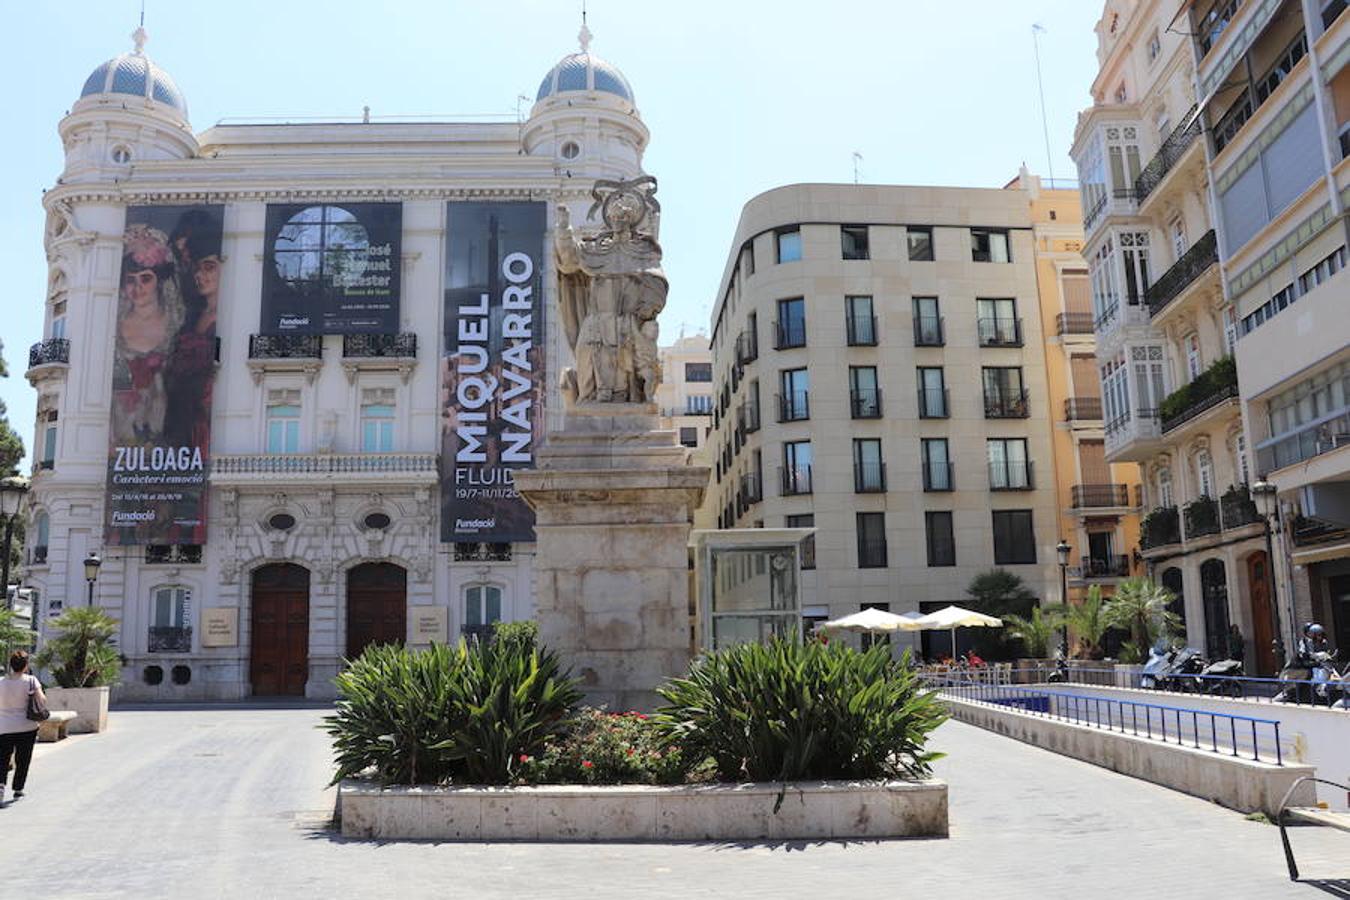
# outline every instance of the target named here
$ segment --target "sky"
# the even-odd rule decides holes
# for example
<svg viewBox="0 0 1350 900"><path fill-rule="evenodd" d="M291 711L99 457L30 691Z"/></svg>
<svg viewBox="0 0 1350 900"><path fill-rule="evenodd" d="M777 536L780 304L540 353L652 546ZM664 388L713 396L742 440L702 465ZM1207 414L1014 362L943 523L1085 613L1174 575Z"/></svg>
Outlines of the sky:
<svg viewBox="0 0 1350 900"><path fill-rule="evenodd" d="M672 286L662 322L662 341L706 329L741 207L754 195L784 183L853 181L855 151L861 182L1002 187L1024 162L1038 175L1075 176L1068 151L1078 111L1090 104L1089 89L1096 70L1094 25L1102 12L1101 0L859 0L838 4L783 0L587 0L593 51L624 71L652 137L643 168L659 178L665 270ZM359 116L365 104L374 115L515 115L518 94L531 99L553 63L576 48L581 0L385 0L381 4L346 0L146 0L147 53L183 90L197 132L225 118ZM4 1L9 40L6 133L0 143L0 245L10 278L0 328L11 376L0 384L11 422L31 446L36 395L23 378L28 346L41 338L46 273L41 196L63 167L57 124L96 65L130 48L141 0L73 0L60 4ZM1038 96L1032 28L1038 22L1050 148L1048 159Z"/></svg>

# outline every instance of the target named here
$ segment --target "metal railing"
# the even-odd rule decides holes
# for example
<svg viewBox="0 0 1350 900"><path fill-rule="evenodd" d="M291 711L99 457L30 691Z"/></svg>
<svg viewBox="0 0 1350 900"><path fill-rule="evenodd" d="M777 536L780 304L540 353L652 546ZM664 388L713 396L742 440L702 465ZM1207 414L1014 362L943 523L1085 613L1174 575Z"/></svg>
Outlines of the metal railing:
<svg viewBox="0 0 1350 900"><path fill-rule="evenodd" d="M797 466L788 466L780 468L780 483L782 495L787 496L812 494L812 467L808 465L799 465Z"/></svg>
<svg viewBox="0 0 1350 900"><path fill-rule="evenodd" d="M179 627L175 626L149 626L148 631L147 651L151 653L190 653L192 648L192 637L193 629L188 626Z"/></svg>
<svg viewBox="0 0 1350 900"><path fill-rule="evenodd" d="M253 334L249 340L249 359L320 359L322 355L322 339L320 335L297 334L272 335L266 334Z"/></svg>
<svg viewBox="0 0 1350 900"><path fill-rule="evenodd" d="M1073 397L1065 399L1064 406L1064 413L1066 421L1078 421L1101 420L1103 416L1102 403L1100 397Z"/></svg>
<svg viewBox="0 0 1350 900"><path fill-rule="evenodd" d="M1181 539L1179 514L1176 506L1155 508L1141 523L1140 546L1144 550L1179 543Z"/></svg>
<svg viewBox="0 0 1350 900"><path fill-rule="evenodd" d="M924 462L922 466L923 478L923 488L925 492L949 492L954 490L954 467L952 463Z"/></svg>
<svg viewBox="0 0 1350 900"><path fill-rule="evenodd" d="M989 463L990 491L1021 491L1034 490L1033 465L1031 461L1014 462L1010 461L999 463L993 462Z"/></svg>
<svg viewBox="0 0 1350 900"><path fill-rule="evenodd" d="M737 409L737 419L740 429L746 434L750 434L759 430L761 424L759 407L758 403L744 403Z"/></svg>
<svg viewBox="0 0 1350 900"><path fill-rule="evenodd" d="M881 388L872 388L856 388L850 391L850 405L851 419L869 419L882 418L882 403Z"/></svg>
<svg viewBox="0 0 1350 900"><path fill-rule="evenodd" d="M805 390L790 394L776 396L779 413L778 422L799 421L809 419L810 415L809 406L809 394Z"/></svg>
<svg viewBox="0 0 1350 900"><path fill-rule="evenodd" d="M886 467L884 462L863 462L855 461L854 470L855 493L881 493L886 491Z"/></svg>
<svg viewBox="0 0 1350 900"><path fill-rule="evenodd" d="M757 334L753 331L748 330L738 335L735 342L737 362L742 365L755 361L758 356L758 345Z"/></svg>
<svg viewBox="0 0 1350 900"><path fill-rule="evenodd" d="M919 418L946 418L950 416L949 395L948 389L943 388L921 388L917 388Z"/></svg>
<svg viewBox="0 0 1350 900"><path fill-rule="evenodd" d="M1163 142L1158 152L1141 173L1135 183L1136 192L1141 202L1159 185L1201 133L1201 118L1195 115L1199 106L1193 105L1183 116L1181 122L1168 136Z"/></svg>
<svg viewBox="0 0 1350 900"><path fill-rule="evenodd" d="M162 545L151 544L146 545L144 562L148 565L168 565L201 564L203 556L203 549L201 544L185 545Z"/></svg>
<svg viewBox="0 0 1350 900"><path fill-rule="evenodd" d="M780 350L806 346L806 333L804 321L798 320L774 323L775 343L775 349Z"/></svg>
<svg viewBox="0 0 1350 900"><path fill-rule="evenodd" d="M1188 503L1184 509L1185 535L1188 540L1207 535L1217 534L1221 530L1218 504L1212 497L1202 496Z"/></svg>
<svg viewBox="0 0 1350 900"><path fill-rule="evenodd" d="M1329 417L1314 420L1292 432L1283 434L1260 445L1257 450L1258 471L1271 472L1328 453L1350 443L1350 409L1333 413Z"/></svg>
<svg viewBox="0 0 1350 900"><path fill-rule="evenodd" d="M939 316L919 316L913 319L914 345L924 347L939 347L945 345L944 320Z"/></svg>
<svg viewBox="0 0 1350 900"><path fill-rule="evenodd" d="M740 493L747 505L758 503L763 500L762 481L761 477L758 473L750 472L742 475L740 481Z"/></svg>
<svg viewBox="0 0 1350 900"><path fill-rule="evenodd" d="M1071 487L1071 501L1073 509L1096 508L1129 507L1128 485L1122 484L1076 484Z"/></svg>
<svg viewBox="0 0 1350 900"><path fill-rule="evenodd" d="M1106 578L1127 577L1130 572L1130 557L1125 555L1112 555L1105 557L1093 557L1087 556L1081 557L1080 576L1084 578Z"/></svg>
<svg viewBox="0 0 1350 900"><path fill-rule="evenodd" d="M977 330L980 347L1021 347L1023 343L1022 322L1021 318L1005 318L994 317L977 319Z"/></svg>
<svg viewBox="0 0 1350 900"><path fill-rule="evenodd" d="M65 338L50 338L33 344L30 348L29 357L29 368L52 364L68 364L70 360L70 340Z"/></svg>
<svg viewBox="0 0 1350 900"><path fill-rule="evenodd" d="M985 418L1029 418L1029 392L1024 389L1016 392L1011 391L1001 392L992 396L987 393L984 398Z"/></svg>
<svg viewBox="0 0 1350 900"><path fill-rule="evenodd" d="M1155 316L1203 274L1218 263L1216 233L1212 229L1199 239L1161 276L1145 290L1145 300L1148 304L1150 316Z"/></svg>
<svg viewBox="0 0 1350 900"><path fill-rule="evenodd" d="M348 334L343 337L343 358L415 358L417 354L417 335L413 333L398 333L396 334Z"/></svg>
<svg viewBox="0 0 1350 900"><path fill-rule="evenodd" d="M845 315L847 342L849 346L875 346L877 342L876 319L874 314L861 315L846 311Z"/></svg>
<svg viewBox="0 0 1350 900"><path fill-rule="evenodd" d="M1092 334L1094 330L1094 321L1093 314L1089 312L1068 312L1058 314L1056 319L1057 331L1058 335L1073 334Z"/></svg>
<svg viewBox="0 0 1350 900"><path fill-rule="evenodd" d="M454 547L454 562L508 562L512 560L512 545L508 543L484 542L455 542Z"/></svg>

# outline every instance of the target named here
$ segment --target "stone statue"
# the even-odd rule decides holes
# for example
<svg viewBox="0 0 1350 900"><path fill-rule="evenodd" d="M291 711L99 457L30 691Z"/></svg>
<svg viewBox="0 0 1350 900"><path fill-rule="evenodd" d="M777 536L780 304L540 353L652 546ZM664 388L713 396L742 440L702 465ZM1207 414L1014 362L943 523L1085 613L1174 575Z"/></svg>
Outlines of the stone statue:
<svg viewBox="0 0 1350 900"><path fill-rule="evenodd" d="M576 359L576 368L564 370L562 387L569 404L652 402L661 377L657 348L658 329L656 318L665 305L669 285L660 267L662 252L657 240L660 207L655 198L656 178L648 176L624 181L598 180L592 190L593 204L586 217L591 220L599 208L605 226L595 235L576 237L566 207L558 206L555 248L559 277L559 305L565 335Z"/></svg>

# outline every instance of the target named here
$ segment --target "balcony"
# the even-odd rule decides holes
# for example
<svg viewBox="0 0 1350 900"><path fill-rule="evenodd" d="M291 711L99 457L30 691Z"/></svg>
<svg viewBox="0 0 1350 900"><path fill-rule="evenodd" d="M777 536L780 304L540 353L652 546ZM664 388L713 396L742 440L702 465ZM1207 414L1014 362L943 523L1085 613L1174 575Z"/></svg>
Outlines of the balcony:
<svg viewBox="0 0 1350 900"><path fill-rule="evenodd" d="M159 626L151 626L148 630L148 643L147 650L151 653L190 653L192 649L192 637L193 629L189 627Z"/></svg>
<svg viewBox="0 0 1350 900"><path fill-rule="evenodd" d="M202 563L202 545L161 545L151 544L146 546L144 561L146 565L195 565Z"/></svg>
<svg viewBox="0 0 1350 900"><path fill-rule="evenodd" d="M1233 485L1220 498L1220 517L1222 530L1230 530L1264 522L1260 515L1246 485Z"/></svg>
<svg viewBox="0 0 1350 900"><path fill-rule="evenodd" d="M794 393L776 396L776 403L779 413L778 422L804 421L810 418L809 405L809 394L805 392Z"/></svg>
<svg viewBox="0 0 1350 900"><path fill-rule="evenodd" d="M1105 452L1109 462L1130 461L1142 461L1155 451L1161 437L1161 430L1157 410L1142 408L1107 421L1104 427Z"/></svg>
<svg viewBox="0 0 1350 900"><path fill-rule="evenodd" d="M744 403L737 409L737 426L746 435L757 432L761 427L759 404Z"/></svg>
<svg viewBox="0 0 1350 900"><path fill-rule="evenodd" d="M1071 487L1071 506L1075 509L1129 508L1129 490L1126 484L1078 484Z"/></svg>
<svg viewBox="0 0 1350 900"><path fill-rule="evenodd" d="M855 315L846 313L845 318L847 342L848 346L877 346L876 320L875 315Z"/></svg>
<svg viewBox="0 0 1350 900"><path fill-rule="evenodd" d="M1299 463L1350 445L1350 410L1342 410L1327 418L1319 418L1292 432L1286 433L1262 444L1257 451L1257 466L1260 471L1271 472Z"/></svg>
<svg viewBox="0 0 1350 900"><path fill-rule="evenodd" d="M1016 462L1012 461L990 462L989 467L989 482L991 491L1029 491L1034 489L1033 465L1031 461Z"/></svg>
<svg viewBox="0 0 1350 900"><path fill-rule="evenodd" d="M1277 60L1257 79L1249 87L1245 87L1237 98L1214 124L1213 135L1216 156L1234 141L1243 128L1283 82L1307 53L1307 38L1301 31L1284 49ZM1249 59L1256 48L1247 51Z"/></svg>
<svg viewBox="0 0 1350 900"><path fill-rule="evenodd" d="M1177 506L1157 507L1142 520L1140 534L1140 550L1146 550L1181 543L1180 524Z"/></svg>
<svg viewBox="0 0 1350 900"><path fill-rule="evenodd" d="M348 334L343 337L343 358L380 359L411 359L417 357L417 335L413 333L401 333L397 334Z"/></svg>
<svg viewBox="0 0 1350 900"><path fill-rule="evenodd" d="M1200 116L1196 116L1198 105L1193 105L1183 116L1181 122L1168 136L1163 142L1158 152L1141 173L1135 183L1136 194L1142 204L1175 167L1202 132Z"/></svg>
<svg viewBox="0 0 1350 900"><path fill-rule="evenodd" d="M1064 400L1064 414L1065 420L1070 422L1083 421L1091 421L1100 422L1102 418L1102 403L1100 397L1072 397Z"/></svg>
<svg viewBox="0 0 1350 900"><path fill-rule="evenodd" d="M1068 335L1092 335L1094 331L1094 319L1091 312L1066 312L1057 315L1056 320L1057 334L1061 336Z"/></svg>
<svg viewBox="0 0 1350 900"><path fill-rule="evenodd" d="M926 462L922 464L923 488L924 492L949 492L954 490L954 467L952 463L932 462Z"/></svg>
<svg viewBox="0 0 1350 900"><path fill-rule="evenodd" d="M1218 262L1216 235L1213 229L1198 240L1159 278L1148 287L1145 296L1148 305L1150 317L1156 317L1161 311Z"/></svg>
<svg viewBox="0 0 1350 900"><path fill-rule="evenodd" d="M1128 577L1130 573L1130 557L1125 555L1112 555L1105 557L1081 557L1080 577L1088 579L1104 579Z"/></svg>
<svg viewBox="0 0 1350 900"><path fill-rule="evenodd" d="M1218 534L1221 530L1219 511L1219 505L1212 497L1202 496L1187 504L1184 509L1185 535L1186 539L1190 540L1209 535Z"/></svg>
<svg viewBox="0 0 1350 900"><path fill-rule="evenodd" d="M757 333L748 330L737 336L735 343L736 360L739 365L745 365L755 361L758 356L758 346Z"/></svg>
<svg viewBox="0 0 1350 900"><path fill-rule="evenodd" d="M976 320L980 347L1023 347L1022 320L1018 318L981 318Z"/></svg>
<svg viewBox="0 0 1350 900"><path fill-rule="evenodd" d="M762 481L760 474L752 472L741 475L740 483L740 494L746 505L750 505L761 502L763 498Z"/></svg>
<svg viewBox="0 0 1350 900"><path fill-rule="evenodd" d="M782 350L806 346L805 322L801 320L793 320L791 321L774 323L775 343L775 350Z"/></svg>
<svg viewBox="0 0 1350 900"><path fill-rule="evenodd" d="M265 334L253 334L249 340L249 360L317 360L322 358L322 340L320 335L294 334L271 335Z"/></svg>
<svg viewBox="0 0 1350 900"><path fill-rule="evenodd" d="M882 417L882 400L880 388L855 388L850 393L850 411L852 419L878 419Z"/></svg>
<svg viewBox="0 0 1350 900"><path fill-rule="evenodd" d="M780 469L780 480L781 492L783 496L807 495L812 493L812 468L809 464L799 466L787 466Z"/></svg>
<svg viewBox="0 0 1350 900"><path fill-rule="evenodd" d="M35 343L30 347L27 376L31 381L68 367L70 360L70 340L65 338L51 338Z"/></svg>
<svg viewBox="0 0 1350 900"><path fill-rule="evenodd" d="M304 483L326 483L335 480L362 483L436 484L439 479L436 453L390 453L344 454L319 453L315 454L265 454L219 455L212 458L210 480L213 484Z"/></svg>
<svg viewBox="0 0 1350 900"><path fill-rule="evenodd" d="M1015 418L1029 418L1029 392L1025 390L1002 393L992 396L986 394L984 398L984 406L985 418L990 419Z"/></svg>
<svg viewBox="0 0 1350 900"><path fill-rule="evenodd" d="M486 542L455 542L453 556L454 562L512 562L512 547L511 543Z"/></svg>
<svg viewBox="0 0 1350 900"><path fill-rule="evenodd" d="M1167 434L1227 400L1238 398L1238 390L1236 364L1232 357L1223 357L1189 384L1170 394L1163 400L1160 409L1162 434Z"/></svg>
<svg viewBox="0 0 1350 900"><path fill-rule="evenodd" d="M940 347L945 345L944 318L937 316L920 316L913 319L914 345L918 347Z"/></svg>
<svg viewBox="0 0 1350 900"><path fill-rule="evenodd" d="M884 493L886 489L886 467L884 462L854 462L854 473L855 493Z"/></svg>
<svg viewBox="0 0 1350 900"><path fill-rule="evenodd" d="M950 414L949 395L948 390L944 388L918 388L917 392L918 402L918 413L920 419L948 418Z"/></svg>

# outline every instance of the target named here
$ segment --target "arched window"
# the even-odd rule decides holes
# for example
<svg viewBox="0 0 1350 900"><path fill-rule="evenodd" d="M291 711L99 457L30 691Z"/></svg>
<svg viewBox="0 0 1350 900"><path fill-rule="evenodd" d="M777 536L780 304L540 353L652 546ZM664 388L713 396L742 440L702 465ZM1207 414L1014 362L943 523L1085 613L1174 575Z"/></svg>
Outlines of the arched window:
<svg viewBox="0 0 1350 900"><path fill-rule="evenodd" d="M188 626L191 589L181 585L165 585L153 589L153 601L152 618L153 626L159 628L183 628Z"/></svg>
<svg viewBox="0 0 1350 900"><path fill-rule="evenodd" d="M49 514L40 509L35 515L33 520L34 540L32 545L31 558L32 564L45 564L47 560L49 542L50 524Z"/></svg>
<svg viewBox="0 0 1350 900"><path fill-rule="evenodd" d="M1213 463L1209 451L1203 449L1198 451L1195 458L1197 478L1198 496L1215 498Z"/></svg>
<svg viewBox="0 0 1350 900"><path fill-rule="evenodd" d="M1161 468L1157 474L1157 507L1171 507L1175 505L1173 489L1172 474L1169 468Z"/></svg>

